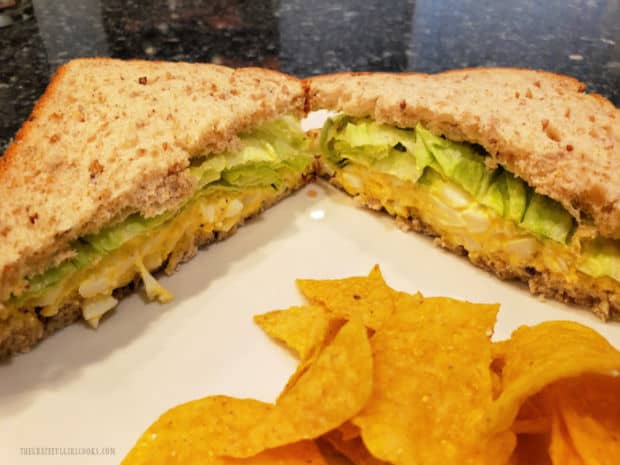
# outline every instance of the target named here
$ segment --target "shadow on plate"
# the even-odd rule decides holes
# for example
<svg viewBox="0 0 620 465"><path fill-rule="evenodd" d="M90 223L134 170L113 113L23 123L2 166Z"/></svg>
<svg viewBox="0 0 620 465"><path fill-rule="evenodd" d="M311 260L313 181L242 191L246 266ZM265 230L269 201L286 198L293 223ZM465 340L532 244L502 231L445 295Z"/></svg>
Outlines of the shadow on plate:
<svg viewBox="0 0 620 465"><path fill-rule="evenodd" d="M151 327L166 311L173 311L183 301L202 292L218 279L224 278L236 261L251 255L256 255L256 259L260 260L261 248L271 240L283 235L296 234L296 217L303 215L324 195L320 194L317 199L307 194L308 189L321 190L312 185L281 201L285 205L289 202L297 204L293 215L287 214L285 208L280 204L274 206L266 212L250 220L235 234L223 242L214 243L200 250L197 257L187 264L181 265L177 275L163 279L174 281L175 298L170 304L162 305L146 301L141 290L123 299L115 310L105 317L97 330L92 330L84 323L75 324L47 338L29 353L16 356L0 365L0 410L5 416L25 408L38 393L62 389L64 383L84 375L84 370L91 365L98 363L115 353L124 350ZM190 272L196 261L206 259L207 266L201 269L199 277L192 275L192 279L181 279L183 272ZM216 260L208 261L208 254L218 255L221 248L226 248L226 255L232 259L226 261ZM263 221L268 221L268 227L264 227Z"/></svg>

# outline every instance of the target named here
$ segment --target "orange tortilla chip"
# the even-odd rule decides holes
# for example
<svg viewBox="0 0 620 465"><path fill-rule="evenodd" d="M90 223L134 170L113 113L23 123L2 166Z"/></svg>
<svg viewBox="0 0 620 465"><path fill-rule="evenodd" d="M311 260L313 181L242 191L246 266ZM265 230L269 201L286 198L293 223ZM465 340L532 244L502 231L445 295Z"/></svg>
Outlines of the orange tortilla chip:
<svg viewBox="0 0 620 465"><path fill-rule="evenodd" d="M181 463L190 462L195 457L205 457L218 455L213 452L213 445L239 436L239 432L244 432L253 427L257 418L261 418L274 408L274 405L251 399L240 399L223 396L213 396L184 403L167 411L144 433L126 459L132 464L150 463L139 458L143 455L149 459L160 452L163 457L160 463Z"/></svg>
<svg viewBox="0 0 620 465"><path fill-rule="evenodd" d="M355 425L349 421L347 421L341 425L338 429L340 433L342 439L346 441L356 438L360 436L360 428Z"/></svg>
<svg viewBox="0 0 620 465"><path fill-rule="evenodd" d="M532 327L522 326L514 332L509 340L494 344L494 364L501 359L501 392L490 413L490 426L493 431L505 431L511 427L520 408L526 399L540 391L546 386L559 379L578 376L584 373L595 373L606 374L620 367L620 354L599 334L591 329L576 323L564 321L550 321Z"/></svg>
<svg viewBox="0 0 620 465"><path fill-rule="evenodd" d="M360 414L351 421L360 427L364 443L374 457L398 465L464 463L488 464L507 463L514 446L514 435L509 432L490 437L485 435L485 414L493 400L491 372L491 346L490 339L499 305L474 304L445 298L425 298L420 302L415 297L402 294L397 300L395 312L374 335L371 341L374 357L373 391L371 398Z"/></svg>
<svg viewBox="0 0 620 465"><path fill-rule="evenodd" d="M524 434L518 436L517 445L509 461L509 465L552 465L548 452L549 446L549 434Z"/></svg>
<svg viewBox="0 0 620 465"><path fill-rule="evenodd" d="M321 353L325 348L334 338L338 332L346 322L346 321L338 319L330 319L324 336L321 342L313 347L309 354L299 364L296 370L288 380L286 385L280 394L278 399L285 395L297 382L315 362Z"/></svg>
<svg viewBox="0 0 620 465"><path fill-rule="evenodd" d="M218 457L250 458L248 463L298 463L274 460L274 455L292 444L315 438L339 426L349 418L359 412L370 396L372 385L372 356L366 328L358 318L346 323L286 394L282 395L275 405L261 402L251 399L237 399L224 396L214 396L183 404L168 411L145 432L126 459L126 464L205 464L207 458L217 464L229 464ZM266 456L271 462L251 462ZM311 453L308 458L315 460Z"/></svg>
<svg viewBox="0 0 620 465"><path fill-rule="evenodd" d="M189 402L170 409L145 431L123 461L121 465L266 465L270 464L293 465L327 465L313 441L304 441L269 450L247 459L233 459L213 455L211 446L214 442L225 441L239 429L250 428L256 419L273 409L273 405L250 399L237 399L224 396L213 396Z"/></svg>
<svg viewBox="0 0 620 465"><path fill-rule="evenodd" d="M298 306L283 310L277 310L263 314L254 316L255 322L271 337L282 342L288 347L297 353L301 360L306 359L310 354L325 338L328 332L331 318L324 308L316 306Z"/></svg>
<svg viewBox="0 0 620 465"><path fill-rule="evenodd" d="M346 319L350 319L355 315L360 315L364 324L369 328L378 329L381 325L392 313L394 309L394 300L398 292L390 288L385 282L377 264L367 277L356 277L334 280L318 280L298 279L297 284L303 295L314 305L320 305L324 307L335 316Z"/></svg>
<svg viewBox="0 0 620 465"><path fill-rule="evenodd" d="M316 360L289 390L279 398L275 406L255 421L249 428L246 421L243 429L235 427L227 440L212 445L214 455L241 457L249 457L265 450L307 439L316 438L337 427L360 411L370 396L372 385L372 356L366 329L359 319L354 319L345 324L335 337L320 354Z"/></svg>
<svg viewBox="0 0 620 465"><path fill-rule="evenodd" d="M265 451L255 456L243 459L200 455L197 449L183 444L181 448L186 452L179 454L180 458L171 457L165 449L156 449L148 450L148 446L141 444L141 450L138 454L132 450L121 465L328 465L315 443L310 440L297 443Z"/></svg>
<svg viewBox="0 0 620 465"><path fill-rule="evenodd" d="M328 465L315 443L310 440L297 443L265 451L255 456L243 459L224 457L198 455L196 449L186 449L187 454L181 454L182 459L171 458L165 451L155 450L149 455L128 455L121 465Z"/></svg>
<svg viewBox="0 0 620 465"><path fill-rule="evenodd" d="M584 465L584 464L574 447L566 429L566 427L563 420L557 412L555 412L552 418L551 439L548 454L553 465Z"/></svg>
<svg viewBox="0 0 620 465"><path fill-rule="evenodd" d="M519 434L545 434L551 432L552 414L552 406L545 391L527 399L521 407L517 416L511 428L514 433Z"/></svg>
<svg viewBox="0 0 620 465"><path fill-rule="evenodd" d="M319 438L315 441L318 447L326 462L330 465L351 465L351 462L333 447L328 441L323 438Z"/></svg>
<svg viewBox="0 0 620 465"><path fill-rule="evenodd" d="M616 377L600 375L586 375L581 377L564 380L552 386L551 390L558 403L558 407L575 450L580 457L584 465L620 465L620 378Z"/></svg>
<svg viewBox="0 0 620 465"><path fill-rule="evenodd" d="M387 463L376 458L369 453L360 437L349 440L345 440L337 430L334 430L323 436L334 448L337 451L349 460L356 465L387 465Z"/></svg>

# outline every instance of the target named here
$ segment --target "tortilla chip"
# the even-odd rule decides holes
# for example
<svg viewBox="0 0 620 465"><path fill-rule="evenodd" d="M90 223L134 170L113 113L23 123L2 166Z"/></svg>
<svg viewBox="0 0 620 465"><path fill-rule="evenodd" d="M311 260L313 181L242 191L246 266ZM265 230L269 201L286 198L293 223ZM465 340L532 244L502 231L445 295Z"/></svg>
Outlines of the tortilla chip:
<svg viewBox="0 0 620 465"><path fill-rule="evenodd" d="M527 399L521 407L517 416L511 428L514 433L519 434L546 434L550 433L551 429L553 410L553 405L550 403L545 391Z"/></svg>
<svg viewBox="0 0 620 465"><path fill-rule="evenodd" d="M345 324L335 337L320 354L316 360L290 389L279 398L274 408L266 412L249 427L244 423L245 430L235 427L227 441L223 441L212 445L214 454L237 457L249 457L262 451L303 440L316 438L337 427L360 411L370 396L372 385L372 356L366 329L359 319L354 319Z"/></svg>
<svg viewBox="0 0 620 465"><path fill-rule="evenodd" d="M240 459L227 457L203 456L192 446L183 445L179 450L185 451L178 454L179 458L170 455L166 449L159 449L154 446L150 450L146 444L140 446L141 450L138 454L132 450L122 463L122 465L324 465L328 464L313 441L304 441L297 443L266 451L255 456L244 459Z"/></svg>
<svg viewBox="0 0 620 465"><path fill-rule="evenodd" d="M298 279L297 284L303 295L313 304L322 306L335 316L340 318L349 319L356 315L360 315L364 324L369 328L378 329L381 325L392 313L394 309L394 298L399 293L386 285L379 268L376 264L367 277L354 277L336 280L318 280Z"/></svg>
<svg viewBox="0 0 620 465"><path fill-rule="evenodd" d="M373 393L365 409L351 421L360 427L363 440L369 451L377 458L397 465L464 463L488 464L507 463L514 446L514 435L509 432L490 437L484 434L486 412L493 400L490 368L491 358L490 339L499 305L474 304L445 298L427 298L418 303L413 296L400 295L394 313L374 335L371 341L374 357Z"/></svg>
<svg viewBox="0 0 620 465"><path fill-rule="evenodd" d="M337 430L333 430L322 437L331 444L335 449L349 460L356 465L387 465L387 463L376 458L369 453L360 436L350 440L345 440Z"/></svg>
<svg viewBox="0 0 620 465"><path fill-rule="evenodd" d="M297 353L301 360L306 359L310 354L325 338L328 331L331 318L324 308L316 306L298 306L283 310L277 310L263 314L254 316L255 322L271 337L282 342L288 347Z"/></svg>
<svg viewBox="0 0 620 465"><path fill-rule="evenodd" d="M347 421L341 425L338 429L340 433L342 439L346 441L356 438L360 436L360 428L349 421Z"/></svg>
<svg viewBox="0 0 620 465"><path fill-rule="evenodd" d="M509 340L496 343L494 349L494 357L501 360L501 392L490 413L490 426L493 431L504 431L510 428L521 406L527 399L558 379L574 377L586 373L594 373L607 374L620 367L620 352L616 351L601 335L589 328L576 323L564 321L550 321L532 327L524 326L516 330Z"/></svg>
<svg viewBox="0 0 620 465"><path fill-rule="evenodd" d="M237 399L224 396L213 396L189 402L170 409L145 431L123 461L122 465L236 465L299 464L327 465L313 441L303 441L267 451L248 459L235 459L215 456L211 446L214 442L225 441L236 434L239 429L251 428L256 420L275 407L271 405L251 399Z"/></svg>
<svg viewBox="0 0 620 465"><path fill-rule="evenodd" d="M518 435L517 445L509 461L509 465L552 465L548 452L549 446L549 434L535 434L531 435L527 434Z"/></svg>
<svg viewBox="0 0 620 465"><path fill-rule="evenodd" d="M554 412L552 419L551 437L548 455L549 455L552 465L584 465L584 464L574 447L566 429L566 427L558 412Z"/></svg>
<svg viewBox="0 0 620 465"><path fill-rule="evenodd" d="M278 399L285 395L297 382L316 361L321 353L331 342L346 322L345 320L337 319L330 319L324 336L321 342L313 347L307 356L299 364L296 370L290 378L282 391L278 397Z"/></svg>
<svg viewBox="0 0 620 465"><path fill-rule="evenodd" d="M275 406L251 399L238 399L222 396L210 397L183 404L168 411L152 426L144 434L126 460L132 464L147 463L152 456L162 455L161 463L192 463L194 457L215 457L226 456L242 458L266 454L268 449L274 449L318 437L341 424L360 411L370 396L372 385L372 357L366 329L358 318L345 324L316 360L285 395L281 396Z"/></svg>
<svg viewBox="0 0 620 465"><path fill-rule="evenodd" d="M330 465L351 465L351 461L349 460L334 448L328 441L321 437L316 440L317 447L318 447L326 462Z"/></svg>
<svg viewBox="0 0 620 465"><path fill-rule="evenodd" d="M583 465L615 465L620 464L620 377L616 377L600 375L585 375L580 377L564 380L551 387L551 391L557 400L559 412L563 419L569 436L577 453L581 457Z"/></svg>
<svg viewBox="0 0 620 465"><path fill-rule="evenodd" d="M171 456L168 449L147 446L146 442L135 447L141 447L138 453L135 448L123 461L121 465L328 465L316 445L313 441L305 441L265 451L255 456L243 459L203 455L192 445L182 444L175 456Z"/></svg>

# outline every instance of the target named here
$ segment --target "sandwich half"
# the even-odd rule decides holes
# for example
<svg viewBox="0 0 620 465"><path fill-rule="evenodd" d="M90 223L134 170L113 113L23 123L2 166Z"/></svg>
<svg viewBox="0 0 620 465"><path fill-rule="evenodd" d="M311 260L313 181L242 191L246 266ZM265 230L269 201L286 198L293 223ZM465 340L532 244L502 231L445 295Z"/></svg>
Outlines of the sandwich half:
<svg viewBox="0 0 620 465"><path fill-rule="evenodd" d="M516 279L526 282L533 293L587 306L603 319L620 319L620 111L599 95L584 93L584 85L568 77L537 71L510 69L468 69L432 75L369 73L345 73L308 79L309 105L312 110L327 109L338 113L325 124L321 136L321 175L372 209L384 210L395 217L400 225L436 237L437 244L467 256L473 263L505 279Z"/></svg>
<svg viewBox="0 0 620 465"><path fill-rule="evenodd" d="M103 315L113 309L125 291L143 283L147 297L164 302L173 298L150 274L157 269L171 274L179 263L193 256L199 246L227 237L246 220L311 180L315 168L298 121L304 112L305 96L301 80L278 73L259 69L234 69L206 64L166 63L104 59L79 59L62 66L0 162L0 357L28 350L47 335L81 318L96 326Z"/></svg>

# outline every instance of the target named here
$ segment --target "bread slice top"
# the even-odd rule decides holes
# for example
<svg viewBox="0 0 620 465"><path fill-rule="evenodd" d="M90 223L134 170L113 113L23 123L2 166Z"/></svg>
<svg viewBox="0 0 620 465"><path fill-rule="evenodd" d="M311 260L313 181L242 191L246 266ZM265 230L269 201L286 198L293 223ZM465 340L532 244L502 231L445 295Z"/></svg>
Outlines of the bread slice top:
<svg viewBox="0 0 620 465"><path fill-rule="evenodd" d="M309 105L312 110L328 109L359 117L371 117L378 121L402 127L413 127L419 122L436 134L455 140L480 144L491 154L490 162L500 164L535 188L540 193L559 201L580 221L592 222L603 236L620 239L620 111L610 102L597 94L584 94L585 85L572 78L540 71L503 68L482 68L452 71L431 75L422 74L348 73L320 76L308 79Z"/></svg>
<svg viewBox="0 0 620 465"><path fill-rule="evenodd" d="M23 286L25 276L42 271L53 260L59 261L68 254L71 241L136 212L149 217L178 205L194 191L194 181L186 170L193 156L224 151L237 141L236 133L283 114L303 114L305 98L301 80L275 72L255 68L236 69L206 64L135 61L96 58L74 60L61 67L0 161L0 303Z"/></svg>

